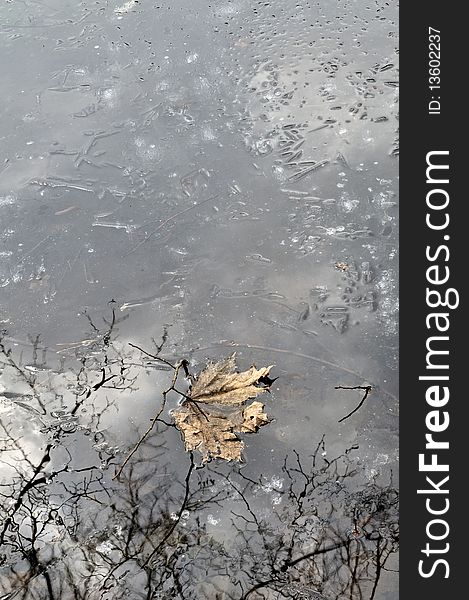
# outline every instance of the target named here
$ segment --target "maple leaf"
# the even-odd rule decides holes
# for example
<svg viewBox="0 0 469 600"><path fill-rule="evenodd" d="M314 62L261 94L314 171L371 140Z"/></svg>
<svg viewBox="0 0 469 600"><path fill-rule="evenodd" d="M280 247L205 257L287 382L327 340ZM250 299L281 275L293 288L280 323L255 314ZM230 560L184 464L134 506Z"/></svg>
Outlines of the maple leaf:
<svg viewBox="0 0 469 600"><path fill-rule="evenodd" d="M268 376L271 366L258 369L254 366L243 372L236 372L235 354L226 359L215 363L209 363L194 382L184 403L181 408L173 412L176 427L181 431L187 451L198 450L202 455L202 461L206 462L211 458L241 461L244 442L235 434L240 433L253 433L270 421L261 402L256 401L247 406L245 404L249 398L254 398L267 390L272 380ZM228 414L219 411L226 411L227 407L236 408ZM204 403L203 410L198 404Z"/></svg>
<svg viewBox="0 0 469 600"><path fill-rule="evenodd" d="M220 458L228 461L235 460L240 461L244 444L236 435L233 431L233 424L228 417L211 415L206 419L200 414L189 403L180 410L174 412L175 423L178 429L182 432L186 451L198 450L202 455L202 461L206 462L211 458Z"/></svg>
<svg viewBox="0 0 469 600"><path fill-rule="evenodd" d="M254 398L268 389L266 384L260 386L255 384L267 377L272 366L257 369L253 366L248 370L240 373L236 371L235 353L227 359L216 363L210 363L200 374L190 390L190 398L198 402L234 405L243 403L250 398Z"/></svg>
<svg viewBox="0 0 469 600"><path fill-rule="evenodd" d="M263 412L264 406L261 402L255 401L244 409L243 414L243 421L241 425L241 432L256 432L263 425L267 424L270 420L266 413Z"/></svg>

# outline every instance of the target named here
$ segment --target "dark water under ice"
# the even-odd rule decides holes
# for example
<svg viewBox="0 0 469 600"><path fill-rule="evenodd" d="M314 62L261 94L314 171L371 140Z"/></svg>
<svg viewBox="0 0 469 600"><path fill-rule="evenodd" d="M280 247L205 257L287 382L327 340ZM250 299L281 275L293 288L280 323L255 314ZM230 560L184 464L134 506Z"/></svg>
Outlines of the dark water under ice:
<svg viewBox="0 0 469 600"><path fill-rule="evenodd" d="M397 6L393 3L321 0L316 2L185 1L6 0L0 8L1 121L0 140L0 370L0 600L233 599L395 600L397 596L397 290L398 93ZM245 435L244 465L213 461L200 468L200 454L187 454L170 415L180 398L170 393L158 423L116 480L112 478L162 405L161 392L171 385L172 372L128 343L160 355L172 363L186 357L193 373L236 351L239 368L273 364L271 393L262 398L273 421L254 435ZM340 423L361 401L365 391L335 388L372 386L361 408ZM179 390L189 387L181 376Z"/></svg>

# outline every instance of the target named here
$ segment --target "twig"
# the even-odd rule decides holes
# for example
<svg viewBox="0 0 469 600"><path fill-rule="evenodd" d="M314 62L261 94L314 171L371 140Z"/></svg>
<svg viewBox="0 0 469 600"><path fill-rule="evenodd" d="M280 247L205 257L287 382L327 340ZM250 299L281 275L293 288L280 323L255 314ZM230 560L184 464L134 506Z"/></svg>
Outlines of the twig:
<svg viewBox="0 0 469 600"><path fill-rule="evenodd" d="M190 464L185 480L185 492L184 496L183 501L174 521L174 522L169 529L160 542L153 550L146 559L143 564L143 568L147 567L150 562L154 556L159 550L166 542L172 534L175 529L179 523L181 519L182 514L186 508L189 497L190 489L190 479L195 466L193 453L191 451L190 456Z"/></svg>
<svg viewBox="0 0 469 600"><path fill-rule="evenodd" d="M342 422L350 417L361 408L371 391L373 386L369 385L367 386L335 386L335 389L339 389L354 390L358 389L360 390L364 390L365 392L361 400L357 406L349 413L345 416L339 419L338 423Z"/></svg>
<svg viewBox="0 0 469 600"><path fill-rule="evenodd" d="M144 350L135 344L129 343L129 345L139 350L148 356L156 360L158 360L169 366L177 372L181 368L183 368L186 377L193 383L193 378L188 369L188 362L186 359L182 359L176 366L159 356L158 354L154 355ZM209 420L207 416L196 401L186 394L175 388L177 376L176 374L173 378L172 386L162 394L165 395L172 390L179 394L187 401L194 405L200 413L204 416L207 421ZM159 352L160 351L166 339L164 334L163 336L163 343L159 346L157 346Z"/></svg>
<svg viewBox="0 0 469 600"><path fill-rule="evenodd" d="M173 220L179 216L204 204L210 201L214 200L219 196L213 196L188 207L176 213L169 217L165 220L155 229L151 232L123 256L126 257L134 252L141 246L146 243L149 239L166 225Z"/></svg>
<svg viewBox="0 0 469 600"><path fill-rule="evenodd" d="M256 349L285 354L314 361L320 364L326 365L358 377L363 381L364 376L357 372L340 365L311 355L279 348L244 343L232 342L221 342L219 343L214 343L210 346L195 348L192 352L199 352L216 347L222 346L227 347L244 347L250 349Z"/></svg>
<svg viewBox="0 0 469 600"><path fill-rule="evenodd" d="M160 409L156 415L152 419L149 427L148 428L135 445L132 450L131 450L118 470L112 478L114 480L118 480L123 470L132 456L139 448L144 441L148 436L150 434L164 409L165 405L165 399Z"/></svg>
<svg viewBox="0 0 469 600"><path fill-rule="evenodd" d="M146 351L140 347L134 344L129 342L130 346L137 349L146 355L165 364L175 370L176 368L177 367L170 362L165 359L164 359L157 355L154 355ZM187 366L186 365L184 368L185 372L187 368ZM183 366L182 363L181 366Z"/></svg>
<svg viewBox="0 0 469 600"><path fill-rule="evenodd" d="M3 524L2 530L0 532L0 546L3 546L7 532L13 521L15 515L23 504L24 497L28 491L38 485L43 484L47 481L45 477L39 478L38 477L43 471L43 467L51 461L50 453L53 447L53 446L50 442L46 448L40 462L37 466L34 466L33 472L29 480L28 480L20 491L14 504Z"/></svg>
<svg viewBox="0 0 469 600"><path fill-rule="evenodd" d="M174 372L171 385L168 389L163 392L163 401L159 410L153 418L148 428L141 437L127 456L122 464L116 473L112 478L114 480L118 480L123 470L132 456L134 455L153 429L164 409L166 404L166 396L171 390L181 394L187 399L192 401L190 397L176 390L175 386L180 369L183 368L186 373L187 371L187 361L184 359L175 365L173 365L167 361L156 356L152 356L152 357L163 361L174 369ZM150 354L136 346L130 343L130 345L149 355ZM199 410L202 410L198 407Z"/></svg>
<svg viewBox="0 0 469 600"><path fill-rule="evenodd" d="M195 407L202 415L205 419L207 421L209 421L209 418L199 405L199 403L188 396L182 394L190 405ZM176 392L179 393L181 392Z"/></svg>
<svg viewBox="0 0 469 600"><path fill-rule="evenodd" d="M307 559L327 553L344 547L348 545L350 541L344 540L332 545L320 548L299 557L293 560L288 560L278 569L274 569L273 572L274 576L267 580L259 582L253 586L243 595L241 600L245 600L259 589L267 587L277 579L280 573L284 573L291 567Z"/></svg>

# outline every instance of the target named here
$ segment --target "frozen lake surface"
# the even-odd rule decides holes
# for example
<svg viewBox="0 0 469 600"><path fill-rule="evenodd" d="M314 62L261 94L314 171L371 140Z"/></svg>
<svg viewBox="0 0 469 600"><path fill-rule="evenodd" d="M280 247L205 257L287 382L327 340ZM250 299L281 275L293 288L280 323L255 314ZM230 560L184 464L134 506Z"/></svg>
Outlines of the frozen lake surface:
<svg viewBox="0 0 469 600"><path fill-rule="evenodd" d="M397 4L377 1L195 1L4 0L0 9L0 63L2 71L0 182L0 600L220 599L396 600L397 596L398 327L397 246L398 186L398 63ZM185 358L193 375L235 352L240 370L271 365L272 387L261 399L272 421L255 434L241 436L245 444L243 464L214 460L202 466L200 452L187 453L171 414L183 397L172 391L163 406L162 392L171 386L172 367L147 355L158 353L172 365ZM116 473L162 407L159 420L116 478ZM177 389L187 394L190 384L180 374Z"/></svg>

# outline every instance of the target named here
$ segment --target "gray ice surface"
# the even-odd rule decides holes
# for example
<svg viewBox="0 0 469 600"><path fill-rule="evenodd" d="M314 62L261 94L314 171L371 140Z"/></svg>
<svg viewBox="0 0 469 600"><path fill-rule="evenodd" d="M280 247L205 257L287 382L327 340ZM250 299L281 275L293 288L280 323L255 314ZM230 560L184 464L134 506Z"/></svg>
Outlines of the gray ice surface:
<svg viewBox="0 0 469 600"><path fill-rule="evenodd" d="M376 590L372 583L348 585L341 569L308 575L305 560L289 577L267 566L307 553L327 519L313 515L314 498L298 519L289 516L298 504L288 485L301 485L303 475L297 470L286 476L285 457L294 465L297 454L308 468L324 435L319 458L335 457L350 448L358 474L343 484L350 494L397 479L398 217L398 69L397 4L360 1L139 1L3 0L0 9L1 122L0 140L0 326L3 331L0 394L4 552L0 575L0 598L110 600L115 598L268 599L287 598L396 600L397 594L394 553ZM177 430L162 426L138 457L127 485L111 478L161 405L161 391L170 385L171 374L130 346L129 341L153 353L166 327L168 334L162 355L174 362L185 356L193 372L236 351L240 368L273 364L272 376L279 377L263 400L273 421L255 435L247 436L244 467L215 463L191 473L191 488L200 492L181 512L189 460ZM355 525L346 510L352 501L341 498L327 524L343 532ZM335 386L369 386L373 388L360 410L343 422L337 422L356 406L364 393ZM261 537L246 506L271 528L271 537ZM34 518L40 525L37 544L26 550ZM179 397L173 395L161 416L169 423ZM266 548L290 548L294 556L270 555ZM94 391L104 371L117 377ZM272 582L246 596L253 585L272 578ZM142 564L156 546L155 563ZM134 526L140 541L128 545ZM191 542L176 538L185 527Z"/></svg>

